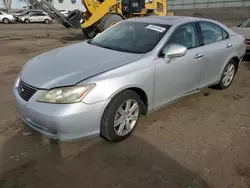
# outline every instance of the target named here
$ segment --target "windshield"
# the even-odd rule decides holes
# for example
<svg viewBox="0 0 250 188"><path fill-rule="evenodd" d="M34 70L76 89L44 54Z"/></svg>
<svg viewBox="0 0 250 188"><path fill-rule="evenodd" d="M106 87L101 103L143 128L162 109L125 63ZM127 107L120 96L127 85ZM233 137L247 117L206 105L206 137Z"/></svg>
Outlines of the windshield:
<svg viewBox="0 0 250 188"><path fill-rule="evenodd" d="M102 47L124 52L135 53L146 53L152 50L168 30L171 26L170 25L160 24L146 23L126 21L122 22L111 28L89 42L91 44Z"/></svg>
<svg viewBox="0 0 250 188"><path fill-rule="evenodd" d="M250 28L250 18L248 21L244 23L243 27Z"/></svg>

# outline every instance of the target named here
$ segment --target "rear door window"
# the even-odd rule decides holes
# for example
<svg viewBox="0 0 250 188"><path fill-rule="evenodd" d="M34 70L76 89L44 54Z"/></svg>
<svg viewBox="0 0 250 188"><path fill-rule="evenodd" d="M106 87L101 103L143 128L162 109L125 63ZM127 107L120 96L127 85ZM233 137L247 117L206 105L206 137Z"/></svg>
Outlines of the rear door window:
<svg viewBox="0 0 250 188"><path fill-rule="evenodd" d="M201 34L203 39L204 45L208 44L213 43L224 40L224 39L228 39L229 37L228 33L225 31L219 26L213 23L209 22L199 22L201 30Z"/></svg>

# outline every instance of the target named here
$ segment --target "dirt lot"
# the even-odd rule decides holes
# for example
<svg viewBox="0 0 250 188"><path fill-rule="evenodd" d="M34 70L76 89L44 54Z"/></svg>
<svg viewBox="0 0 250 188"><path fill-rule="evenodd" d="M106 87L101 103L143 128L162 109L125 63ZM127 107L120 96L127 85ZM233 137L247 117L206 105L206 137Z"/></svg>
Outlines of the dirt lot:
<svg viewBox="0 0 250 188"><path fill-rule="evenodd" d="M89 187L116 188L160 187L165 188L250 188L250 182L250 63L247 58L242 65L233 85L227 90L221 91L210 89L206 89L199 93L184 99L174 104L142 118L133 136L125 141L117 144L112 144L99 138L91 140L72 143L65 143L50 141L31 130L20 121L12 93L13 82L23 65L31 58L45 51L61 46L80 41L83 37L80 31L63 29L60 25L0 25L0 89L1 93L0 108L0 188L85 188Z"/></svg>

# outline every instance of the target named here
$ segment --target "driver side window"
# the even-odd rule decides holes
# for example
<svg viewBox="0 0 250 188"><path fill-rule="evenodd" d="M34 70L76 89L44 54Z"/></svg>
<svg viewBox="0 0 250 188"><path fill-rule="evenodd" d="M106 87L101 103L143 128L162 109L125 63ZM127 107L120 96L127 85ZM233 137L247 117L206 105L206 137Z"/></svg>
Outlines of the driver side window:
<svg viewBox="0 0 250 188"><path fill-rule="evenodd" d="M184 25L183 25L177 28L171 36L165 46L173 44L177 44L185 46L188 49L194 48L199 46L198 39L198 37L195 24L193 23L189 23Z"/></svg>

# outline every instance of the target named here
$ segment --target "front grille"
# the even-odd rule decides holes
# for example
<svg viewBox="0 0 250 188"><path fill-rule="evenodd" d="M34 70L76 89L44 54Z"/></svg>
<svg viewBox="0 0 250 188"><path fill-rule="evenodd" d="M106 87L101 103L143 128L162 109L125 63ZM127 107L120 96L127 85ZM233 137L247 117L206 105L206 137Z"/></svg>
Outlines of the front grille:
<svg viewBox="0 0 250 188"><path fill-rule="evenodd" d="M19 95L26 101L27 101L34 95L37 90L37 89L27 84L21 80L19 82L18 89L17 87Z"/></svg>

